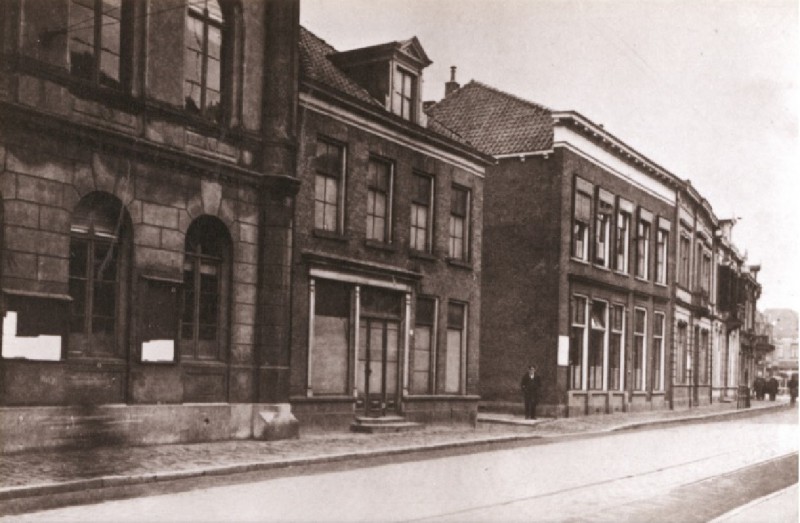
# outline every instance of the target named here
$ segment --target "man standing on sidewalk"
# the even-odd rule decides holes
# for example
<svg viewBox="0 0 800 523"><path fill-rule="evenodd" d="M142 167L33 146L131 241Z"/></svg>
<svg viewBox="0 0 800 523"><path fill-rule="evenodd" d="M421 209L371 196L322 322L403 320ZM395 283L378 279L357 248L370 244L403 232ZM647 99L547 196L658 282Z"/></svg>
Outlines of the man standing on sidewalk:
<svg viewBox="0 0 800 523"><path fill-rule="evenodd" d="M541 383L541 379L536 373L536 367L532 364L523 376L521 382L521 387L523 395L525 407L525 419L536 419L536 406L538 399L539 390Z"/></svg>

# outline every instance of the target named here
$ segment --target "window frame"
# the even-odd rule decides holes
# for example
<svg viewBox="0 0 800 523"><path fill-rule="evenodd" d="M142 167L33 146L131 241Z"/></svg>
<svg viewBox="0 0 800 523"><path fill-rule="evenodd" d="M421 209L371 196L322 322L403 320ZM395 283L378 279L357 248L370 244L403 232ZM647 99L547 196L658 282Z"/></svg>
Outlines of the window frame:
<svg viewBox="0 0 800 523"><path fill-rule="evenodd" d="M368 162L367 187L366 232L366 237L368 241L385 244L391 244L393 241L393 222L394 218L393 213L395 166L393 161L375 156L370 156ZM370 180L373 166L377 166L380 165L386 168L386 187L384 191L378 184ZM384 210L384 216L379 216L374 214L375 204L375 195L382 194L385 199ZM382 239L370 236L375 233L374 229L375 221L379 219L383 219ZM370 207L370 195L372 195L373 201L372 210ZM370 225L374 226L371 232Z"/></svg>
<svg viewBox="0 0 800 523"><path fill-rule="evenodd" d="M609 309L609 337L608 350L607 389L610 391L617 391L624 390L624 383L625 350L626 316L626 305L613 303ZM616 372L616 380L611 379L612 359L612 351L614 344L615 337L618 337L619 342ZM618 328L615 324L615 316L617 311L620 311L621 324ZM616 386L611 385L616 381Z"/></svg>
<svg viewBox="0 0 800 523"><path fill-rule="evenodd" d="M583 375L586 368L585 360L586 352L586 346L588 338L589 316L588 306L589 302L588 296L577 294L573 294L570 304L570 343L568 359L568 381L567 386L569 390L577 391L586 390L586 381ZM573 347L573 342L575 339L576 330L580 330L580 347ZM580 323L577 312L582 309L583 322ZM578 306L578 302L582 302L582 306ZM577 361L578 365L573 364Z"/></svg>
<svg viewBox="0 0 800 523"><path fill-rule="evenodd" d="M633 318L633 336L632 359L632 365L633 377L631 385L634 391L642 392L647 390L647 359L648 355L647 346L647 310L642 307L634 307ZM638 331L637 318L637 313L642 313L643 323L641 331ZM637 342L641 342L641 347L638 346ZM636 371L640 363L641 368Z"/></svg>
<svg viewBox="0 0 800 523"><path fill-rule="evenodd" d="M226 92L228 87L225 81L228 58L227 56L229 43L230 23L222 1L210 0L203 0L202 11L199 4L187 2L184 26L184 31L189 32L189 19L192 18L202 25L202 39L199 57L201 61L199 75L200 102L196 109L190 108L187 102L192 98L187 94L186 87L187 83L193 83L188 80L186 71L183 72L183 84L184 108L193 115L220 124L225 123L227 116ZM209 87L208 76L209 48L209 32L212 27L219 32L219 77L217 115L209 115L208 96ZM207 1L216 1L220 11L220 20L216 20L210 13L207 7ZM183 44L184 60L184 68L186 68L186 54L188 49L185 40Z"/></svg>
<svg viewBox="0 0 800 523"><path fill-rule="evenodd" d="M446 394L457 394L462 395L466 393L466 375L468 336L469 314L469 303L457 300L448 300L447 305L447 309L446 332L457 331L460 333L459 362L459 383L457 392L448 390L447 381L448 372L447 365L447 358L448 354L445 354L445 366L444 381L442 384L442 392ZM450 306L456 306L461 307L462 313L462 321L460 326L451 326L450 321ZM446 345L446 352L450 350L449 341Z"/></svg>
<svg viewBox="0 0 800 523"><path fill-rule="evenodd" d="M653 224L652 219L647 219L643 214L641 207L637 221L636 234L636 262L634 274L637 279L648 280L650 276L649 266L650 264L650 247Z"/></svg>
<svg viewBox="0 0 800 523"><path fill-rule="evenodd" d="M617 211L615 233L615 270L626 275L630 273L630 231L632 220L632 213L623 209L619 206ZM620 226L624 223L624 228ZM621 235L621 231L625 231ZM622 258L620 261L620 254Z"/></svg>
<svg viewBox="0 0 800 523"><path fill-rule="evenodd" d="M413 122L417 122L417 106L419 76L409 69L398 64L394 64L392 79L392 92L390 104L390 108L392 113L407 121ZM405 79L408 79L410 93L405 93L406 83ZM408 115L404 114L404 108L408 105ZM400 88L398 91L398 79Z"/></svg>
<svg viewBox="0 0 800 523"><path fill-rule="evenodd" d="M606 390L605 379L606 370L605 367L609 347L608 343L609 323L609 314L610 310L608 301L597 299L592 299L590 304L589 331L589 337L587 349L588 353L587 358L587 390ZM596 358L597 354L592 355L593 335L596 332L601 333L601 344L599 352L599 365L593 365L593 357ZM602 320L604 323L601 327L596 327L594 321L594 308L596 304L603 307L603 315Z"/></svg>
<svg viewBox="0 0 800 523"><path fill-rule="evenodd" d="M69 15L68 19L70 40L67 45L70 62L70 75L90 84L96 88L104 88L118 90L126 90L130 88L131 74L131 69L133 61L131 40L133 35L132 26L134 3L130 0L119 0L119 16L118 20L119 28L118 54L116 56L118 62L116 70L117 78L110 78L110 81L103 81L103 55L110 52L105 47L103 37L105 27L112 25L104 21L105 18L113 18L110 14L112 10L104 10L103 0L69 0ZM76 62L71 42L77 39L75 35L82 26L90 21L88 18L82 21L73 23L71 15L76 5L88 10L87 2L92 4L91 32L92 36L91 53L88 75L81 74L75 70Z"/></svg>
<svg viewBox="0 0 800 523"><path fill-rule="evenodd" d="M593 218L594 204L592 194L594 186L576 175L573 192L573 208L571 226L572 231L571 238L572 238L570 250L572 258L587 263L589 262L589 248L590 234ZM588 199L588 204L589 210L586 217L579 216L579 208L579 197Z"/></svg>
<svg viewBox="0 0 800 523"><path fill-rule="evenodd" d="M653 342L652 358L654 363L652 371L653 373L652 390L658 392L665 392L665 342L666 316L664 312L660 311L654 311L653 316L652 336ZM657 326L660 326L661 331L659 335Z"/></svg>
<svg viewBox="0 0 800 523"><path fill-rule="evenodd" d="M325 233L343 236L345 227L345 203L347 184L347 148L345 144L319 135L316 142L317 148L314 158L314 191L313 195L314 213L313 230ZM335 208L336 216L334 221L335 226L332 230L324 227L325 222L324 213L332 204L324 200L318 200L316 187L320 177L321 178L335 181L337 191ZM340 170L336 173L323 171L319 165L319 148L320 144L339 150L338 168ZM317 219L317 207L320 203L324 206L322 227L318 226Z"/></svg>
<svg viewBox="0 0 800 523"><path fill-rule="evenodd" d="M414 172L412 178L414 185L411 196L411 208L409 245L412 250L417 252L432 253L433 247L433 232L435 192L435 178L430 175ZM424 179L429 185L427 201L424 202L418 197L417 184ZM424 228L420 227L415 221L417 216L416 207L425 208L426 212L426 222ZM414 232L419 230L423 230L425 235L425 241L422 249L419 249L416 240L419 237Z"/></svg>
<svg viewBox="0 0 800 523"><path fill-rule="evenodd" d="M471 258L471 212L472 196L469 188L456 184L451 184L451 193L448 235L448 259L463 262L469 262ZM456 214L454 207L455 196L460 193L464 195L464 209L463 214ZM461 233L461 237L454 235L454 225L460 220L462 224ZM457 240L461 240L461 254L454 251Z"/></svg>
<svg viewBox="0 0 800 523"><path fill-rule="evenodd" d="M659 226L656 231L656 253L655 276L655 283L665 285L668 283L668 277L667 273L668 263L668 254L669 250L668 246L669 240L669 231Z"/></svg>
<svg viewBox="0 0 800 523"><path fill-rule="evenodd" d="M410 378L410 394L431 394L435 390L436 378L436 370L437 352L439 300L437 296L421 295L417 295L415 303L414 328L414 346L412 360L410 363L410 371L412 375ZM416 344L418 328L420 326L430 328L430 342L428 358L427 383L426 387L424 391L418 391L414 386L414 380L413 375L419 372L415 367L417 352ZM420 301L430 301L433 313L430 322L423 322L418 315Z"/></svg>
<svg viewBox="0 0 800 523"><path fill-rule="evenodd" d="M596 201L594 216L594 245L593 263L597 266L604 268L611 268L612 264L611 258L612 228L615 213L614 196L610 193L598 187Z"/></svg>
<svg viewBox="0 0 800 523"><path fill-rule="evenodd" d="M691 279L691 269L692 241L690 233L684 229L679 232L679 252L680 260L678 281L679 285L686 289L690 289Z"/></svg>

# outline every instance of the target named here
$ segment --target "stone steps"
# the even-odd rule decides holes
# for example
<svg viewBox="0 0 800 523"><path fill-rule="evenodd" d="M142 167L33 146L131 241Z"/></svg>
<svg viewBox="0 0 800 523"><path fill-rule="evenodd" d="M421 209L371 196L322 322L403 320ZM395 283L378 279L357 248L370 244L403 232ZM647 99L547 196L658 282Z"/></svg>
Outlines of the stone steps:
<svg viewBox="0 0 800 523"><path fill-rule="evenodd" d="M400 416L392 415L379 417L357 416L350 427L352 432L367 433L375 434L380 433L405 432L423 429L422 423L411 422Z"/></svg>

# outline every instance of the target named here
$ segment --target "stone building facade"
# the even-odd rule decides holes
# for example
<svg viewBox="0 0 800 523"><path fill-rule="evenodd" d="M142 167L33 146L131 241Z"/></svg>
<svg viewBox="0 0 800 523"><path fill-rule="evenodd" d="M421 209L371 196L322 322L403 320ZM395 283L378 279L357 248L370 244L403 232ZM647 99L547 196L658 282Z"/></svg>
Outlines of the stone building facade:
<svg viewBox="0 0 800 523"><path fill-rule="evenodd" d="M274 436L264 419L289 421L289 311L293 212L298 183L294 175L299 19L297 1L182 1L17 0L0 3L0 121L0 189L2 205L2 357L0 361L0 417L3 449L115 442L132 444Z"/></svg>
<svg viewBox="0 0 800 523"><path fill-rule="evenodd" d="M397 416L408 421L474 422L477 411L484 167L491 159L458 141L424 117L420 96L424 69L430 62L417 38L340 52L303 28L300 41L301 59L298 172L301 188L297 196L292 277L292 359L290 385L292 409L304 428L345 428L356 419Z"/></svg>
<svg viewBox="0 0 800 523"><path fill-rule="evenodd" d="M664 408L669 404L673 308L671 290L675 272L674 209L680 183L677 178L577 112L556 112L474 81L450 93L430 109L428 114L498 160L488 169L485 190L481 355L481 395L488 408L513 408L520 403L519 378L529 364L536 364L543 381L542 414L562 416Z"/></svg>

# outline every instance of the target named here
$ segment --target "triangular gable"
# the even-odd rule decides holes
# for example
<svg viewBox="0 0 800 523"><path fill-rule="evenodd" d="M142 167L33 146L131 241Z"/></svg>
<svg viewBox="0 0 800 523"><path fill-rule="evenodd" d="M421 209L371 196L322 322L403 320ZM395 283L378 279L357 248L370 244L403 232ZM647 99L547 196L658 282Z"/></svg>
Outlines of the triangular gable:
<svg viewBox="0 0 800 523"><path fill-rule="evenodd" d="M415 36L410 39L400 42L400 46L399 50L416 61L421 62L425 68L432 63L424 49L416 36Z"/></svg>

